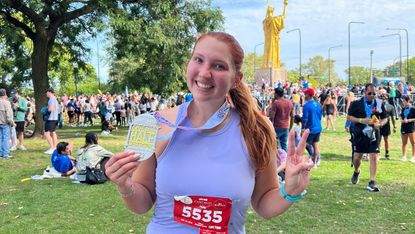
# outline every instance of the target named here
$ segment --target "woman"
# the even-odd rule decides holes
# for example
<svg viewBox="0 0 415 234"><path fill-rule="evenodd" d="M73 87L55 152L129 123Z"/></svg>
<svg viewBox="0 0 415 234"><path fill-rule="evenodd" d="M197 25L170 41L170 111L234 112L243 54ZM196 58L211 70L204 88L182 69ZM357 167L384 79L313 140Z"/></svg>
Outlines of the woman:
<svg viewBox="0 0 415 234"><path fill-rule="evenodd" d="M157 143L155 152L151 158L142 162L138 162L139 155L132 152L118 153L107 162L107 175L116 185L127 207L134 212L140 214L148 212L155 204L154 215L147 229L147 233L198 233L207 230L195 227L197 222L204 225L210 220L216 231L229 231L229 233L245 233L244 223L247 210L250 204L260 216L267 218L275 217L287 210L295 200L300 198L308 183L313 163L303 156L308 129L305 133L298 149L290 143L286 168L285 187L279 185L276 173L276 136L269 121L257 109L242 78L241 68L243 59L243 52L238 42L229 34L217 32L211 32L198 37L190 60L187 65L187 85L193 96L193 100L177 107L165 110L159 113L173 123L194 129L188 130L177 128L170 139ZM165 135L172 130L162 124L158 135ZM216 122L213 128L198 130L207 123ZM294 135L291 131L289 142L293 142ZM197 207L205 202L211 206ZM181 224L185 218L189 226ZM227 101L231 103L231 108L227 109Z"/></svg>
<svg viewBox="0 0 415 234"><path fill-rule="evenodd" d="M333 91L331 91L330 96L325 99L323 107L325 109L326 117L327 115L326 122L326 131L330 126L332 130L335 131L335 128L333 122L337 114L337 104L336 106L337 101L336 101L337 99Z"/></svg>
<svg viewBox="0 0 415 234"><path fill-rule="evenodd" d="M401 128L402 150L402 154L403 156L401 160L403 162L407 161L406 152L406 147L409 139L410 142L412 147L412 155L411 162L415 162L415 133L414 135L415 127L415 109L411 107L410 101L410 97L408 96L403 96L402 100L403 104L403 107L401 113Z"/></svg>
<svg viewBox="0 0 415 234"><path fill-rule="evenodd" d="M91 169L101 169L105 172L105 164L112 155L114 154L106 150L98 144L98 136L93 132L88 132L85 137L85 145L78 150L77 153L76 164L75 168L76 168L77 177L81 182L85 182L86 168L88 167Z"/></svg>

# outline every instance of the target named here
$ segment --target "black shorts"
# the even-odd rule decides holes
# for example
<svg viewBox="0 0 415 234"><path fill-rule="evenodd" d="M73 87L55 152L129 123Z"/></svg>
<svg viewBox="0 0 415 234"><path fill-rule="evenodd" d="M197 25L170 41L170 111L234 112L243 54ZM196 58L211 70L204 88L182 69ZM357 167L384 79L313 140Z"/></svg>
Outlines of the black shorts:
<svg viewBox="0 0 415 234"><path fill-rule="evenodd" d="M386 124L380 128L380 135L384 137L391 135L390 123L388 121L387 124Z"/></svg>
<svg viewBox="0 0 415 234"><path fill-rule="evenodd" d="M401 127L401 133L402 135L412 133L415 131L415 125L412 123L405 123L407 124L402 124Z"/></svg>
<svg viewBox="0 0 415 234"><path fill-rule="evenodd" d="M320 133L315 134L311 134L311 132L308 136L307 140L307 144L308 144L312 145L313 143L321 141L320 140Z"/></svg>
<svg viewBox="0 0 415 234"><path fill-rule="evenodd" d="M16 123L16 127L15 130L16 128L16 133L24 132L24 130L25 122L23 121L18 121L20 122L14 122Z"/></svg>
<svg viewBox="0 0 415 234"><path fill-rule="evenodd" d="M68 111L67 113L69 118L73 118L74 116L74 111Z"/></svg>
<svg viewBox="0 0 415 234"><path fill-rule="evenodd" d="M56 120L47 120L45 123L45 128L44 126L45 132L55 132L58 121Z"/></svg>
<svg viewBox="0 0 415 234"><path fill-rule="evenodd" d="M380 142L380 131L375 131L376 140L372 141L367 137L362 134L354 134L352 138L352 142L353 152L360 153L379 153L380 151L380 146L379 148Z"/></svg>

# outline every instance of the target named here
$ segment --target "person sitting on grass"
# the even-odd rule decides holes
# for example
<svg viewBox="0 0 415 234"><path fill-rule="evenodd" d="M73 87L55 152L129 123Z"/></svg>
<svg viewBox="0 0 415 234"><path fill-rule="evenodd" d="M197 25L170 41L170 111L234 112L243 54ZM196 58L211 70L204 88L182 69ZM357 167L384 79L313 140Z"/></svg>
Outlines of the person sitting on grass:
<svg viewBox="0 0 415 234"><path fill-rule="evenodd" d="M75 158L71 156L71 152L73 147L73 143L63 142L58 142L57 147L53 152L51 156L51 161L52 165L56 171L58 171L63 176L69 176L75 173L75 168L74 166Z"/></svg>
<svg viewBox="0 0 415 234"><path fill-rule="evenodd" d="M98 137L96 133L92 132L88 132L85 137L85 145L83 146L77 151L76 166L75 166L79 181L83 182L85 180L86 170L87 166L91 169L101 169L105 173L105 164L109 159L114 154L106 150L98 144Z"/></svg>

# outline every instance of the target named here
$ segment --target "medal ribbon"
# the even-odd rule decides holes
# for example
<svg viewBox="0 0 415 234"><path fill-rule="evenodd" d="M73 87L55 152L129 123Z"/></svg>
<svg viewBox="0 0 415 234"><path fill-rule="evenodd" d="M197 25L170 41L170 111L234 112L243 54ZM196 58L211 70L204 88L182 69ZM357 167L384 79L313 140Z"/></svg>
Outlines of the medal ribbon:
<svg viewBox="0 0 415 234"><path fill-rule="evenodd" d="M364 98L364 102L366 115L366 118L371 118L372 111L374 106L374 100L372 100L370 105L367 104L367 101L365 96L362 98Z"/></svg>
<svg viewBox="0 0 415 234"><path fill-rule="evenodd" d="M406 107L403 112L404 114L404 118L407 119L411 108L411 106L407 107Z"/></svg>
<svg viewBox="0 0 415 234"><path fill-rule="evenodd" d="M225 101L223 105L211 116L203 126L196 128L182 126L172 123L158 112L155 112L152 114L156 119L159 124L163 124L171 128L174 128L172 132L162 136L157 137L158 142L159 141L164 140L171 137L174 132L176 129L189 130L202 130L211 129L217 126L222 123L225 119L226 116L230 109L230 105L229 103ZM186 117L187 115L187 110L191 102L188 102L184 104L186 109Z"/></svg>

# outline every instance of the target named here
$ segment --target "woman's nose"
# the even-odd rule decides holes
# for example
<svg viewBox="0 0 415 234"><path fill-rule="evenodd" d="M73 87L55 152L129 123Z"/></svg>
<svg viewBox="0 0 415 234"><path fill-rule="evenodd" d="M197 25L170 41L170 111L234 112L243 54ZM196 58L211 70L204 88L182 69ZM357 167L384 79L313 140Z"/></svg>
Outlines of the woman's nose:
<svg viewBox="0 0 415 234"><path fill-rule="evenodd" d="M211 77L211 71L210 67L206 64L204 64L204 65L200 67L199 72L199 76L209 78Z"/></svg>

